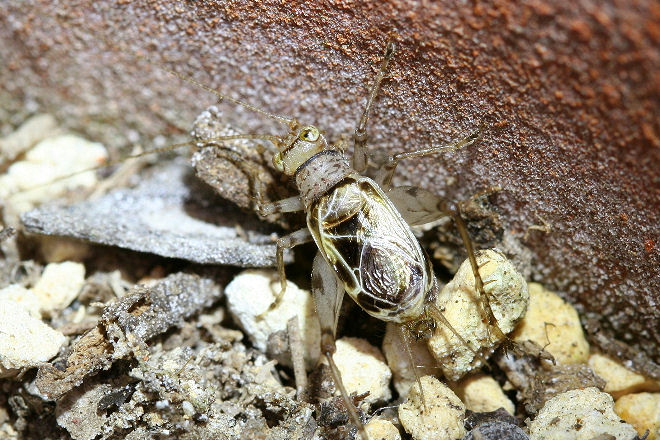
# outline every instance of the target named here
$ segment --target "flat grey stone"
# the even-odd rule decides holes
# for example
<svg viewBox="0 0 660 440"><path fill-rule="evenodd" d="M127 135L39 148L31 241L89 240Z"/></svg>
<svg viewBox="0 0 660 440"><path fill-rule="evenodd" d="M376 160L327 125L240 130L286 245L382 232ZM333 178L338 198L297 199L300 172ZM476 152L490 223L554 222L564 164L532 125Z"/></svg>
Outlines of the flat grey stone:
<svg viewBox="0 0 660 440"><path fill-rule="evenodd" d="M21 215L21 220L26 230L31 233L72 237L103 244L206 264L218 264L245 267L263 267L275 265L275 245L272 234L274 228L258 220L255 215L243 213L234 205L215 195L199 183L191 174L191 168L185 161L177 160L161 167L134 188L116 190L96 200L80 202L69 206L44 206ZM239 226L247 236L247 240L239 235Z"/></svg>

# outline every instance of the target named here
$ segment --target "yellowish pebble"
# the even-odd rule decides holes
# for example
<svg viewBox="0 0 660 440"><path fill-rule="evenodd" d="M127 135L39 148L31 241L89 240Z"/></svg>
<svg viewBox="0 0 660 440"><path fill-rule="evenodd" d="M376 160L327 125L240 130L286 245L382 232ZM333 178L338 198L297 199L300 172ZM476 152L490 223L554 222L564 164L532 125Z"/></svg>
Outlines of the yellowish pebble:
<svg viewBox="0 0 660 440"><path fill-rule="evenodd" d="M616 399L624 395L644 391L649 391L651 392L660 391L660 383L651 379L645 377L628 369L615 360L607 356L596 353L590 356L588 362L589 367L597 374L607 382L604 391L610 394Z"/></svg>
<svg viewBox="0 0 660 440"><path fill-rule="evenodd" d="M512 339L517 342L522 342L526 340L532 340L541 346L553 356L557 362L564 364L586 363L589 355L589 345L585 338L576 310L556 294L544 288L539 283L529 283L530 304L527 313L512 335Z"/></svg>
<svg viewBox="0 0 660 440"><path fill-rule="evenodd" d="M513 415L515 411L515 407L511 400L504 393L498 382L490 376L483 374L476 374L467 377L461 380L451 387L456 394L465 404L467 409L476 412L488 412L503 408L508 412Z"/></svg>
<svg viewBox="0 0 660 440"><path fill-rule="evenodd" d="M648 429L649 435L646 440L660 440L660 393L638 393L636 394L628 394L618 399L615 403L614 410L619 416L634 427L641 437Z"/></svg>

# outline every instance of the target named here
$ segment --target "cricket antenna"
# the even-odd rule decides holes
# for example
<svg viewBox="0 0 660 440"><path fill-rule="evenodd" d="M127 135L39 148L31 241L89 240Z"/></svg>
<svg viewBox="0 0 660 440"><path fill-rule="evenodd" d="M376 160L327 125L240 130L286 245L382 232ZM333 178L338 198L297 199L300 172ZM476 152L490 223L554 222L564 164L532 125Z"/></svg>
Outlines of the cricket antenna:
<svg viewBox="0 0 660 440"><path fill-rule="evenodd" d="M144 61L182 80L211 93L217 96L220 101L225 100L240 106L286 125L292 130L298 128L299 124L295 118L275 114L268 112L242 100L228 96L213 88L205 85L189 76L177 72L161 64L142 54L132 52L131 56ZM121 52L126 52L121 48L106 39L102 36L98 36L106 45L115 49Z"/></svg>
<svg viewBox="0 0 660 440"><path fill-rule="evenodd" d="M242 100L231 97L223 94L216 89L205 85L196 80L157 63L142 55L136 55L136 56L174 76L184 81L194 85L215 95L221 100L225 100L248 109L255 112L263 115L266 117L287 125L292 129L295 129L299 125L295 118L288 117L268 112Z"/></svg>

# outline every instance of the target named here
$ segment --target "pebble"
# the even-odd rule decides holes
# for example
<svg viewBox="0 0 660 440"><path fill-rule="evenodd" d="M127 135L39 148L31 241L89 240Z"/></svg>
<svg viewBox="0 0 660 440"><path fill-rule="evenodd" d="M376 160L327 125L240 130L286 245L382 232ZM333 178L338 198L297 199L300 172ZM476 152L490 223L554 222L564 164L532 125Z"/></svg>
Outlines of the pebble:
<svg viewBox="0 0 660 440"><path fill-rule="evenodd" d="M382 345L382 349L388 364L393 373L393 384L399 395L403 397L407 396L411 386L416 383L417 377L436 374L439 370L436 360L430 353L425 340L415 340L413 337L407 338L410 350L412 353L414 361L412 361L401 335L399 328L396 324L388 323ZM415 373L416 368L417 376Z"/></svg>
<svg viewBox="0 0 660 440"><path fill-rule="evenodd" d="M84 283L85 277L85 269L83 264L72 262L63 262L61 263L51 263L46 266L40 278L35 285L32 290L39 300L41 312L47 317L67 307L78 295Z"/></svg>
<svg viewBox="0 0 660 440"><path fill-rule="evenodd" d="M392 377L392 373L386 362L384 357L380 350L372 345L365 339L350 337L346 337L336 340L336 351L333 356L334 361L339 369L344 386L349 394L353 393L360 394L368 391L369 395L362 401L368 405L390 400L392 396L389 386Z"/></svg>
<svg viewBox="0 0 660 440"><path fill-rule="evenodd" d="M529 289L530 301L529 310L512 336L513 340L517 342L532 340L542 347L553 356L558 363L567 364L586 363L589 355L589 345L585 338L577 312L574 308L560 297L537 283L529 283Z"/></svg>
<svg viewBox="0 0 660 440"><path fill-rule="evenodd" d="M475 291L474 278L469 261L465 260L451 282L444 287L436 299L436 304L453 327L472 348L472 350L460 341L447 326L439 322L428 342L429 349L438 362L445 376L450 380L457 380L468 372L478 368L483 365L483 359L473 352L478 352L485 358L492 354L497 346L504 339L496 334L496 330L483 322L478 297ZM486 293L490 300L490 306L501 330L506 334L512 331L519 320L525 315L529 299L526 282L513 265L500 251L493 249L479 252L477 258Z"/></svg>
<svg viewBox="0 0 660 440"><path fill-rule="evenodd" d="M515 407L512 401L506 395L497 381L493 378L485 374L476 374L465 378L454 384L451 388L464 403L468 409L474 412L489 412L494 411L500 408L504 408L509 414L513 415L515 411Z"/></svg>
<svg viewBox="0 0 660 440"><path fill-rule="evenodd" d="M425 376L421 378L423 397L418 385L413 385L408 396L408 400L399 406L398 413L400 421L406 432L410 434L414 440L454 440L465 436L464 420L465 416L465 406L455 394L445 385L438 380L430 376Z"/></svg>
<svg viewBox="0 0 660 440"><path fill-rule="evenodd" d="M269 336L275 332L286 331L288 320L297 315L299 322L300 334L305 347L305 359L308 370L314 367L320 355L320 328L314 305L313 299L309 291L301 289L291 281L287 281L287 288L280 304L272 310L268 310L280 288L276 270L244 270L232 280L226 287L224 291L230 313L249 337L255 347L264 352L266 352Z"/></svg>
<svg viewBox="0 0 660 440"><path fill-rule="evenodd" d="M0 377L14 376L20 369L36 367L51 359L58 353L61 346L65 341L65 337L60 333L30 314L23 304L10 300L1 300L0 305Z"/></svg>
<svg viewBox="0 0 660 440"><path fill-rule="evenodd" d="M529 440L529 438L525 432L518 426L510 423L497 421L482 424L468 432L462 440Z"/></svg>
<svg viewBox="0 0 660 440"><path fill-rule="evenodd" d="M645 393L628 394L618 399L615 403L614 409L617 414L628 423L629 423L636 429L638 434L642 437L648 429L649 435L646 440L660 440L660 393Z"/></svg>
<svg viewBox="0 0 660 440"><path fill-rule="evenodd" d="M107 152L102 145L71 134L65 134L46 138L25 154L25 159L11 165L5 174L0 177L0 198L4 199L6 214L13 221L20 214L33 208L37 205L64 195L67 191L80 187L88 188L96 184L97 180L96 175L93 171L84 172L59 181L58 178L103 164L108 158Z"/></svg>
<svg viewBox="0 0 660 440"><path fill-rule="evenodd" d="M32 316L38 319L41 319L40 305L39 298L35 295L33 291L17 284L12 284L0 290L0 304L4 301L11 301L21 306Z"/></svg>
<svg viewBox="0 0 660 440"><path fill-rule="evenodd" d="M547 401L534 420L529 423L530 440L590 440L602 434L608 434L619 440L631 440L635 437L636 432L633 426L623 422L614 411L614 403L611 396L593 387L572 390L558 395Z"/></svg>
<svg viewBox="0 0 660 440"><path fill-rule="evenodd" d="M388 420L374 417L365 425L365 429L370 439L371 440L401 440L401 436L399 431L393 423Z"/></svg>
<svg viewBox="0 0 660 440"><path fill-rule="evenodd" d="M615 400L624 395L644 391L649 391L651 392L660 391L660 383L630 370L615 360L603 354L595 353L589 357L588 364L593 371L606 381L606 385L604 391L612 395Z"/></svg>

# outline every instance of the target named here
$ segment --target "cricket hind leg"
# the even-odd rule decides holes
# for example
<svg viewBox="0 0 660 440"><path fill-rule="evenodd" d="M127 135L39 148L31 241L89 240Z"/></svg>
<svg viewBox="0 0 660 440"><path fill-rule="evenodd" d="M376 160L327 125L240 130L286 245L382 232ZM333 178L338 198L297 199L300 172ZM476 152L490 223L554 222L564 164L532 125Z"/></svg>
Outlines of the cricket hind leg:
<svg viewBox="0 0 660 440"><path fill-rule="evenodd" d="M362 440L370 440L356 408L343 383L339 369L332 358L336 350L335 342L338 318L345 291L343 285L337 278L333 270L318 252L314 259L312 274L312 292L316 307L321 330L321 353L327 362L336 387L340 393L352 424L356 426Z"/></svg>

